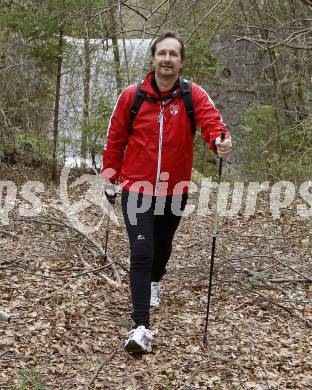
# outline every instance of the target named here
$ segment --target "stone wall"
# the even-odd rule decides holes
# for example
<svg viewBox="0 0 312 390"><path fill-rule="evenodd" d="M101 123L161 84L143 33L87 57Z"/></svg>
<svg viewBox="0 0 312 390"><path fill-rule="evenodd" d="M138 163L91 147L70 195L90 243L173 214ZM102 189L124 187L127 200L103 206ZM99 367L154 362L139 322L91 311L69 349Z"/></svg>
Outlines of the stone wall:
<svg viewBox="0 0 312 390"><path fill-rule="evenodd" d="M217 106L221 112L225 122L234 134L238 135L240 129L243 124L243 112L251 105L262 103L270 104L272 100L272 87L269 80L265 79L264 69L270 65L269 59L267 55L253 44L247 41L243 41L231 44L233 38L225 35L218 35L215 40L212 50L211 55L217 59L218 65L217 81L216 85L209 85L205 86Z"/></svg>

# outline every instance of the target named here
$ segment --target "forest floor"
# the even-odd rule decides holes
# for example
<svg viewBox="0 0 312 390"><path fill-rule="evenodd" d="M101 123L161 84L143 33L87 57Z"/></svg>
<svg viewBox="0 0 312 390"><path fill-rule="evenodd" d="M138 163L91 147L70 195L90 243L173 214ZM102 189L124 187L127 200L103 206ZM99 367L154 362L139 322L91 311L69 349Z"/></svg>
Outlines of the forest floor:
<svg viewBox="0 0 312 390"><path fill-rule="evenodd" d="M164 279L160 308L152 311L151 323L154 334L153 353L140 356L129 355L121 346L131 326L130 316L131 310L128 276L129 261L128 242L121 215L119 198L116 205L120 226L111 225L108 253L115 262L122 281L121 287L108 282L103 275L116 280L110 268L94 271L105 264L102 256L96 247L80 234L58 223L52 224L55 219L69 223L66 217L59 209L58 188L49 183L41 171L28 168L0 165L0 180L13 180L17 186L18 194L15 208L10 214L10 224L0 226L0 313L0 389L141 389L162 390L169 389L257 390L312 389L312 290L311 277L312 231L311 220L300 220L292 209L285 210L280 219L274 220L264 199L255 215L246 219L243 215L221 219L217 248L208 344L207 350L203 345L209 266L212 235L212 215L201 216L194 213L183 219L176 235L168 272ZM22 202L21 187L28 180L42 180L45 189L39 196L44 205L39 218L20 218L17 211ZM101 211L95 204L84 212L85 224L100 220ZM103 247L105 238L105 222L91 237ZM87 186L78 186L70 195L71 202L77 201L82 192ZM197 200L193 195L188 203L195 204Z"/></svg>

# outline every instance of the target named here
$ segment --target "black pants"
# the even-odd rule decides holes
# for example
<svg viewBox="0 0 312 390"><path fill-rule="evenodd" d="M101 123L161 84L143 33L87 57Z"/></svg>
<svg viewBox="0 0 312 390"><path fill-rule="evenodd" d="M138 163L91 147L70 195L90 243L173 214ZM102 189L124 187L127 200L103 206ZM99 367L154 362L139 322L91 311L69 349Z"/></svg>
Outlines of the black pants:
<svg viewBox="0 0 312 390"><path fill-rule="evenodd" d="M122 208L129 239L131 256L130 261L130 284L133 307L132 319L134 320L136 326L143 325L149 328L149 317L151 286L151 281L159 282L166 272L166 266L171 254L172 248L172 241L181 219L181 214L185 207L187 200L187 192L180 196L155 197L124 191L122 193Z"/></svg>

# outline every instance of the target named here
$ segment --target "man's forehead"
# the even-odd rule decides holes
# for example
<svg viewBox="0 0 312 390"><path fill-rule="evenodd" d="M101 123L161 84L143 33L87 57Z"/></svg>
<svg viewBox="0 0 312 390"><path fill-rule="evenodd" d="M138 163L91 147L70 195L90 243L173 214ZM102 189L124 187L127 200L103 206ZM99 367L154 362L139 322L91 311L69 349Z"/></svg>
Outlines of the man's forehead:
<svg viewBox="0 0 312 390"><path fill-rule="evenodd" d="M173 50L180 51L181 47L181 45L177 39L173 38L165 38L165 39L157 43L156 48L157 51L164 49L169 50Z"/></svg>

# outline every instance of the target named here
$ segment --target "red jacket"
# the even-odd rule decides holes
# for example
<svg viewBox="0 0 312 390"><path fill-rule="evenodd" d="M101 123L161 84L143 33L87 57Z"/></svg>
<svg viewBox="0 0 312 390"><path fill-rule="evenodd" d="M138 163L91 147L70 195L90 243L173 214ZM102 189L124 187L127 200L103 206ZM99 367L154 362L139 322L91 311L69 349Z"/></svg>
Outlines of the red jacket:
<svg viewBox="0 0 312 390"><path fill-rule="evenodd" d="M103 153L102 175L107 178L113 183L120 177L123 189L139 192L143 192L150 195L165 195L180 194L187 191L191 175L193 159L193 145L194 135L191 130L191 124L181 96L176 97L166 103L144 101L139 110L134 120L131 133L129 133L128 125L130 109L134 100L137 86L132 84L122 92L118 99L110 120L107 136L107 143L104 148ZM204 89L192 82L192 96L195 113L196 126L201 128L202 137L207 143L212 151L216 152L214 141L221 134L221 130L225 127L219 112ZM153 73L149 73L141 85L141 89L147 92L147 96L158 97L157 91L152 86ZM108 168L112 168L115 172L112 176ZM225 137L230 138L228 131Z"/></svg>

